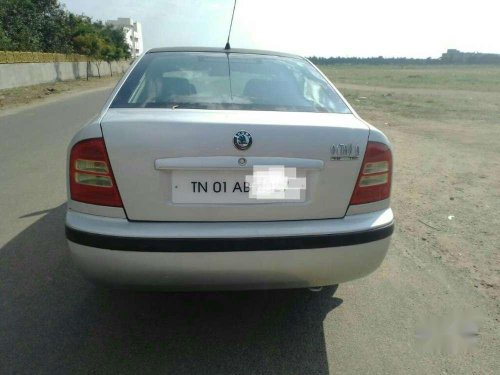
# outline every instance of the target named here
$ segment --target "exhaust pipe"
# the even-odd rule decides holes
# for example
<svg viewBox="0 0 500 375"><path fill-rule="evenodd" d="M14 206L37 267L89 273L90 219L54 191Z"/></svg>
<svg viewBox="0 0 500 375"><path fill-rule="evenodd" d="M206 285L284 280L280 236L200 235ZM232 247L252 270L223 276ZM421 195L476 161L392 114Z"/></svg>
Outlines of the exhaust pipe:
<svg viewBox="0 0 500 375"><path fill-rule="evenodd" d="M324 288L322 287L312 287L308 288L309 290L310 291L315 293L319 292Z"/></svg>

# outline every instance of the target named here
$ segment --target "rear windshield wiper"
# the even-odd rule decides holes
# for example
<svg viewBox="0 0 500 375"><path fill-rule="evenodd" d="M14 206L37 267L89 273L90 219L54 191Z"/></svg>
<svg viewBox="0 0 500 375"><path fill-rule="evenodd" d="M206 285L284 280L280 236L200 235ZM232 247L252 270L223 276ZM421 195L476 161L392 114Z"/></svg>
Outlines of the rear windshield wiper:
<svg viewBox="0 0 500 375"><path fill-rule="evenodd" d="M177 102L165 102L157 103L151 102L153 103L148 103L146 104L146 108L163 108L180 109L184 108L189 109L203 109L208 108L206 104L199 103Z"/></svg>

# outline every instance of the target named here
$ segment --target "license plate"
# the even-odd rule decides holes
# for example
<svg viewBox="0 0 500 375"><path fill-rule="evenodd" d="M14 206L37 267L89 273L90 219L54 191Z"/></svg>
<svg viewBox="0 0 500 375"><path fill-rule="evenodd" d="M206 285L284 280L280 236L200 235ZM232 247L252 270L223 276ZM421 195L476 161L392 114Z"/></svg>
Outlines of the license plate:
<svg viewBox="0 0 500 375"><path fill-rule="evenodd" d="M258 199L251 196L252 185L248 180L247 176L252 174L251 170L245 171L172 171L172 203L213 204L257 204L279 202L301 202L305 201L305 192L300 192L299 198L287 199Z"/></svg>

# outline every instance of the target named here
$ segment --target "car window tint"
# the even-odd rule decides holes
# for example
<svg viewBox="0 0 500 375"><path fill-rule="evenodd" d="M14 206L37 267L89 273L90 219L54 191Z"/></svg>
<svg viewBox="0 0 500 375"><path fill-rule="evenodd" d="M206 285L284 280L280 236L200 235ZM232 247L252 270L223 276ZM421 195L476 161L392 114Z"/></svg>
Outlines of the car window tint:
<svg viewBox="0 0 500 375"><path fill-rule="evenodd" d="M134 69L121 88L112 103L111 107L124 108L191 108L315 112L350 113L348 108L339 96L318 72L305 59L249 54L164 52L147 54Z"/></svg>

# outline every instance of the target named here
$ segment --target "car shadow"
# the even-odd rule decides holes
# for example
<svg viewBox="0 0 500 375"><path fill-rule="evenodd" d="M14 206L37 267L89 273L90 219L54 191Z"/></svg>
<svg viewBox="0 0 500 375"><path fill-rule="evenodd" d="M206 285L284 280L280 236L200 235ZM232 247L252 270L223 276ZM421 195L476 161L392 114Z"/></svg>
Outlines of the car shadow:
<svg viewBox="0 0 500 375"><path fill-rule="evenodd" d="M110 290L95 287L82 278L71 262L65 240L63 224L65 207L61 205L49 212L6 244L0 251L0 373L123 373L256 374L261 373L284 374L328 374L328 369L323 324L326 315L342 303L341 299L333 297L335 287L325 288L321 293L313 293L303 290L282 290L274 291L179 293L139 292Z"/></svg>

